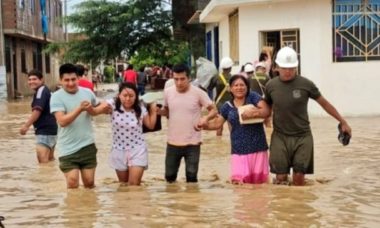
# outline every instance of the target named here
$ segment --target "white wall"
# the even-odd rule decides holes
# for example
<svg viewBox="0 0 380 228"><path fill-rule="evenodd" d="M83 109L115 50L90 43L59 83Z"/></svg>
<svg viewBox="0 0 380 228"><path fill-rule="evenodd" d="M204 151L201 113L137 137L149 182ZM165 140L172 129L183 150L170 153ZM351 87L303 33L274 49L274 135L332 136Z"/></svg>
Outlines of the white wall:
<svg viewBox="0 0 380 228"><path fill-rule="evenodd" d="M267 31L297 28L300 32L300 43L301 65L302 75L312 80L320 89L323 95L344 115L367 115L380 114L380 107L379 102L374 99L370 99L370 95L374 95L375 90L378 86L376 82L380 82L379 74L375 67L380 62L376 61L365 62L335 63L332 62L332 15L331 0L306 1L301 0L299 1L276 3L267 3L259 5L245 6L239 8L239 22L240 64L258 59L260 40L260 31ZM220 33L220 38L223 42L222 52L224 57L229 51L228 18L227 16L219 23ZM312 100L309 107L310 113L316 115L326 115L324 111Z"/></svg>

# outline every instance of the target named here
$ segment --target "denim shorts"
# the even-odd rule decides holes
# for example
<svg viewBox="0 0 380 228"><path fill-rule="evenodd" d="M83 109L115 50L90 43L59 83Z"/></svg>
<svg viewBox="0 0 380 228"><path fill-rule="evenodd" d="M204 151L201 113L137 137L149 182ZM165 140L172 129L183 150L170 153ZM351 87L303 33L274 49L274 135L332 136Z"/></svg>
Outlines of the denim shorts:
<svg viewBox="0 0 380 228"><path fill-rule="evenodd" d="M48 149L53 149L55 147L57 140L57 136L55 135L36 135L36 143L44 146L50 148Z"/></svg>

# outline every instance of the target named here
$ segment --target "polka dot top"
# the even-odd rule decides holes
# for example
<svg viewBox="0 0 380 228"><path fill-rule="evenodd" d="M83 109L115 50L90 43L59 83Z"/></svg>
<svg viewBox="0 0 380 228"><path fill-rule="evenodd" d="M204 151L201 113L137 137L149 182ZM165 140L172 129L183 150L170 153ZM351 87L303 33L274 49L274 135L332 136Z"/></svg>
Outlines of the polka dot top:
<svg viewBox="0 0 380 228"><path fill-rule="evenodd" d="M221 108L220 113L223 117L226 120L230 123L231 127L231 132L230 136L231 142L231 153L234 154L241 154L239 155L249 154L261 151L264 151L268 149L264 130L263 123L249 124L239 124L239 118L237 108L233 106L232 102L228 101L223 104ZM252 91L246 99L246 104L252 104L256 106L261 99L260 95Z"/></svg>
<svg viewBox="0 0 380 228"><path fill-rule="evenodd" d="M112 112L111 117L113 145L112 146L113 149L124 150L132 150L142 145L145 145L145 140L142 131L143 117L148 114L146 108L141 105L142 111L139 121L137 120L136 115L134 111L126 111L121 105L121 110L125 112L121 113L115 110L115 103L114 99L110 99L106 101L112 106Z"/></svg>

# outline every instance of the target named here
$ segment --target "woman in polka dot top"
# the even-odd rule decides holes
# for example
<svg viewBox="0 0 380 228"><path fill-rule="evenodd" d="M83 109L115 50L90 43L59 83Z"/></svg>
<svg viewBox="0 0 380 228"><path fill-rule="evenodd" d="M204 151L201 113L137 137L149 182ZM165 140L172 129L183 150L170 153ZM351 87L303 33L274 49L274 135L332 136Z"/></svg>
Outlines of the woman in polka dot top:
<svg viewBox="0 0 380 228"><path fill-rule="evenodd" d="M135 85L131 83L126 82L120 84L118 96L113 99L107 100L107 104L112 107L111 117L112 129L112 149L109 158L110 166L115 169L119 182L127 183L130 185L140 185L144 170L148 168L148 152L142 129L143 124L150 129L153 129L156 121L157 111L156 105L154 103L149 106L150 110L149 113L146 109L139 101L137 89Z"/></svg>

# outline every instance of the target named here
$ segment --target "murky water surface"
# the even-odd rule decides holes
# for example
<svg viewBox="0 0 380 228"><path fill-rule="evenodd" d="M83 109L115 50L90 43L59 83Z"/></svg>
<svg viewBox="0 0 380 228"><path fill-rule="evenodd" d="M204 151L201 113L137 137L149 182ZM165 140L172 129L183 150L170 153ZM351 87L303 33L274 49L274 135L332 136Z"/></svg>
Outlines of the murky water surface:
<svg viewBox="0 0 380 228"><path fill-rule="evenodd" d="M256 227L379 227L380 221L380 124L380 117L349 118L350 123L355 132L349 147L342 147L337 140L336 122L330 118L311 118L315 141L315 175L308 177L308 186L302 187L276 186L269 184L254 186L235 186L228 183L229 173L229 134L225 132L223 138L217 138L214 132L205 132L201 158L198 184L186 184L184 180L184 164L182 164L178 183L168 184L163 181L164 165L166 122L163 131L146 135L149 146L150 159L149 170L145 172L142 187L119 186L114 171L108 166L107 161L111 140L111 130L108 116L96 117L94 121L98 151L98 167L96 173L96 188L92 190L80 189L67 192L63 175L59 170L57 161L44 165L38 165L34 149L34 135L31 129L26 136L19 136L18 129L30 113L30 100L8 102L0 101L0 149L2 158L0 162L0 214L6 218L4 224L8 227L172 227L218 227L229 226Z"/></svg>

